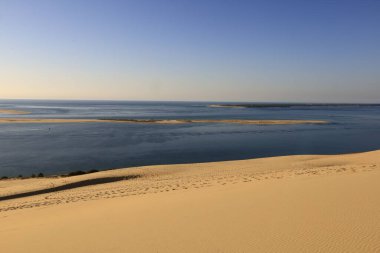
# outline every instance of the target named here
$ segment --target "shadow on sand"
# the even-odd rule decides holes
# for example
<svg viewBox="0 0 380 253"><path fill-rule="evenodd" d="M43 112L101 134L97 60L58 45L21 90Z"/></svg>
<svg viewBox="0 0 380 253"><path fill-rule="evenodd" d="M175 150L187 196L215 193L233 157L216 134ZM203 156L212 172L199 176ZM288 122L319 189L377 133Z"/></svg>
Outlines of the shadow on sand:
<svg viewBox="0 0 380 253"><path fill-rule="evenodd" d="M128 180L135 179L140 177L140 175L126 175L128 176L116 177L112 177L98 178L85 180L77 182L71 183L46 189L38 190L29 192L21 193L5 196L0 196L0 201L8 200L26 197L55 192L67 190L82 187L101 184L110 183L124 180Z"/></svg>

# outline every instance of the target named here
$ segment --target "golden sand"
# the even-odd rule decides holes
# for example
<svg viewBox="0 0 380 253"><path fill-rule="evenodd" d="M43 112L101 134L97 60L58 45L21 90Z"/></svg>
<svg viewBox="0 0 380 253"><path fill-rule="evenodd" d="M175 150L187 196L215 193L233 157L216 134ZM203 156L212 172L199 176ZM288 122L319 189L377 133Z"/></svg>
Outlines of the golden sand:
<svg viewBox="0 0 380 253"><path fill-rule="evenodd" d="M0 235L2 252L95 252L305 252L380 252L380 151L346 155L304 155L209 163L151 166L114 170L66 178L18 179L0 181L0 196L16 197L20 193L35 192L39 190L68 185L66 190L0 201ZM125 180L110 183L98 184L101 180L124 177Z"/></svg>

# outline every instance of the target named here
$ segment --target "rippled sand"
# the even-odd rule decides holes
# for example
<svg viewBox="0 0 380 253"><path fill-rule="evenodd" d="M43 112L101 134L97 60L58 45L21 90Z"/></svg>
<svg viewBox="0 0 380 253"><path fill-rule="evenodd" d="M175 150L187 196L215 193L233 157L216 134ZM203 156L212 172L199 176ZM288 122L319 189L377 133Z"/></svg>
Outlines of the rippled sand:
<svg viewBox="0 0 380 253"><path fill-rule="evenodd" d="M1 250L5 252L297 252L380 252L380 151L364 153L326 156L314 155L289 156L224 162L151 166L106 171L74 177L0 180L0 228ZM22 197L21 193L32 193L27 197ZM42 192L51 189L55 191Z"/></svg>

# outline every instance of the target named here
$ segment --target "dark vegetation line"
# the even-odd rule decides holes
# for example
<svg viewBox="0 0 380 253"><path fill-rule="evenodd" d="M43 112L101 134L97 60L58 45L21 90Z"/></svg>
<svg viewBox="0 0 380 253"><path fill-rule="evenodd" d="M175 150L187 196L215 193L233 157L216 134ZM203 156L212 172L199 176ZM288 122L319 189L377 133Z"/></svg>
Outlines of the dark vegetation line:
<svg viewBox="0 0 380 253"><path fill-rule="evenodd" d="M124 180L128 180L135 179L141 177L140 175L126 175L128 176L112 177L98 178L85 180L78 182L71 183L60 186L39 190L28 192L15 194L6 196L2 196L0 197L0 201L8 200L26 197L50 193L67 190L82 187L101 184L110 183Z"/></svg>
<svg viewBox="0 0 380 253"><path fill-rule="evenodd" d="M312 107L324 107L329 106L327 107L342 106L354 106L358 107L373 106L380 106L380 104L349 104L341 103L343 104L335 103L284 103L278 103L258 104L242 104L236 103L238 104L213 104L212 106L233 107L255 108L278 108L299 107L305 107L303 106Z"/></svg>
<svg viewBox="0 0 380 253"><path fill-rule="evenodd" d="M77 170L79 171L74 171L67 174L57 175L49 176L47 176L51 178L54 177L68 177L82 175L94 173L100 172L97 170L93 170L85 171ZM46 176L42 173L36 174L38 175L33 174L29 177L25 177L21 174L16 177L10 177L4 176L0 178L0 180L14 179L16 178L21 179L36 178L42 178Z"/></svg>

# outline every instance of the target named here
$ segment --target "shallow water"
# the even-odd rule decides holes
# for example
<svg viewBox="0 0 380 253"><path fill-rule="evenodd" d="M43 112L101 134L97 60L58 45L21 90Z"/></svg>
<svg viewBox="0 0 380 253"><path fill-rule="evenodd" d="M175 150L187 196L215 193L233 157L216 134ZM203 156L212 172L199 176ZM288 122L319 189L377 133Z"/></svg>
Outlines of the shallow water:
<svg viewBox="0 0 380 253"><path fill-rule="evenodd" d="M76 170L104 169L126 167L141 165L216 161L296 154L330 154L366 151L380 149L380 106L338 106L314 107L304 106L285 108L209 108L208 103L190 102L127 102L105 101L48 101L0 100L0 109L24 110L32 113L25 115L1 115L0 117L61 118L106 118L201 119L303 119L326 120L331 123L324 125L246 125L213 123L169 125L114 123L17 124L0 124L0 176L30 175L42 172L47 175L65 173Z"/></svg>

